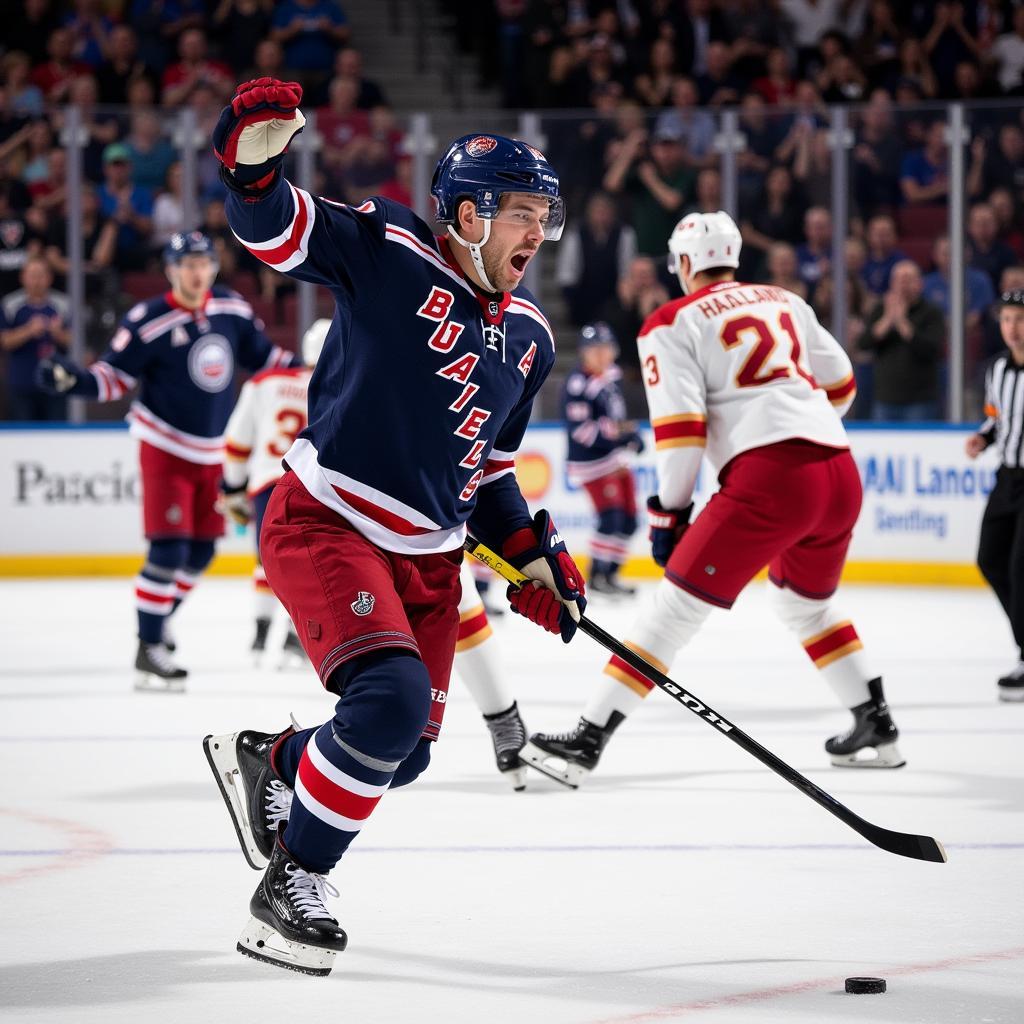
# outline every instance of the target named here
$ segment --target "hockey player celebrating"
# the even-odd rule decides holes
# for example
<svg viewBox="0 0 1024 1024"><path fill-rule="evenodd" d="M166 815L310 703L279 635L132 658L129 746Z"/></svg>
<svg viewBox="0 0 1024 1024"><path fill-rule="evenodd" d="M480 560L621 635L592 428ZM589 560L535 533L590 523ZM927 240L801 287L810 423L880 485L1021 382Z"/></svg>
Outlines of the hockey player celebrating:
<svg viewBox="0 0 1024 1024"><path fill-rule="evenodd" d="M326 318L314 322L304 334L301 345L303 366L277 367L262 371L244 384L225 431L225 458L222 484L224 509L233 521L243 526L254 523L257 562L253 576L255 595L255 633L251 649L258 658L264 653L274 611L278 603L266 579L259 553L260 528L274 487L285 472L281 460L307 423L307 390L312 371L322 349L330 324ZM293 627L289 628L284 644L285 657L296 654L305 662L305 656Z"/></svg>
<svg viewBox="0 0 1024 1024"><path fill-rule="evenodd" d="M784 289L735 281L742 239L730 216L720 213L686 215L669 241L670 260L685 296L659 308L644 323L638 344L657 452L658 493L649 500L652 554L665 571L652 602L630 631L628 645L665 673L677 652L693 638L713 607L729 609L745 585L767 564L773 605L854 720L851 730L825 742L834 765L893 769L904 764L879 678L870 667L855 628L832 603L861 504L861 483L839 415L851 404L855 393L850 361L803 300ZM653 684L615 656L605 669L608 679L594 691L575 730L567 734L535 734L523 752L524 760L564 781L578 784L596 765L609 736L650 691ZM722 485L691 525L692 494L705 445Z"/></svg>
<svg viewBox="0 0 1024 1024"><path fill-rule="evenodd" d="M423 771L440 731L459 624L461 546L467 526L535 582L509 594L512 609L570 640L584 604L582 580L546 512L531 516L516 482L513 463L537 393L555 358L549 324L520 282L543 240L560 236L564 216L557 175L540 152L521 142L489 134L468 135L453 142L435 169L431 190L447 235L439 240L409 209L377 196L355 207L316 198L287 182L280 167L290 140L303 126L300 86L262 78L240 87L214 129L230 224L241 244L271 267L330 288L336 302L335 316L309 387L309 424L284 457L289 470L273 491L259 542L268 580L289 613L324 686L338 698L334 717L318 728L206 738L205 748L250 863L267 869L249 905L253 915L238 944L245 955L308 973L326 974L348 938L325 904L326 874L336 865L387 789L409 783Z"/></svg>
<svg viewBox="0 0 1024 1024"><path fill-rule="evenodd" d="M223 534L224 519L216 507L223 454L223 433L233 406L236 363L252 371L291 364L293 356L269 341L249 304L235 291L213 284L218 267L212 240L198 231L173 235L164 253L164 266L172 288L165 294L137 304L127 313L102 358L85 369L62 356L40 363L38 382L44 390L106 402L118 399L137 386L140 390L127 415L131 435L139 439L144 531L150 547L135 586L139 641L136 657L137 689L182 690L187 672L172 659L166 624L213 558L216 539Z"/></svg>
<svg viewBox="0 0 1024 1024"><path fill-rule="evenodd" d="M617 596L630 596L636 591L617 580L618 571L628 556L629 542L637 527L635 491L630 467L632 455L643 450L643 444L635 424L625 420L625 404L618 385L622 373L614 363L619 350L615 336L606 322L597 322L581 328L578 341L580 363L568 376L562 390L562 410L568 433L567 477L571 484L585 488L597 514L597 523L591 542L591 567L588 583L591 591Z"/></svg>

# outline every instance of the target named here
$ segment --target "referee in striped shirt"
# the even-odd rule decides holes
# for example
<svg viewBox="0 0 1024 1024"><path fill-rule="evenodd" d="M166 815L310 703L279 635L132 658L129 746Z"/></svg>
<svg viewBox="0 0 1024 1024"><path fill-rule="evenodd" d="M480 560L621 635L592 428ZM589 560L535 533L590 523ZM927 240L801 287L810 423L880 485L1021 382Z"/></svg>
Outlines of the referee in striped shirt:
<svg viewBox="0 0 1024 1024"><path fill-rule="evenodd" d="M1014 639L1020 650L1018 664L998 681L999 698L1006 701L1024 701L1024 289L1002 293L1000 301L999 327L1008 352L998 357L986 372L985 411L987 418L977 433L969 437L966 443L966 454L973 459L993 443L997 446L1001 463L982 520L977 561L981 572L994 591L1009 619Z"/></svg>

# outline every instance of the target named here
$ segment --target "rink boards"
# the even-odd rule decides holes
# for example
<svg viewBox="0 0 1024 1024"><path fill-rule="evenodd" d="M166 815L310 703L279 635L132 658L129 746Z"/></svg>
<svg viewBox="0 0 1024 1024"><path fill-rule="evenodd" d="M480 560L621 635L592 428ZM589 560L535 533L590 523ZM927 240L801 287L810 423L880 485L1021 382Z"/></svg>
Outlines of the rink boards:
<svg viewBox="0 0 1024 1024"><path fill-rule="evenodd" d="M129 575L137 571L142 550L139 484L135 441L121 424L104 426L0 429L0 505L3 527L0 537L0 576ZM964 453L964 442L971 430L965 427L853 427L849 433L864 487L864 506L853 541L846 579L862 581L977 585L981 580L974 563L978 531L986 496L994 484L996 460L991 452L972 462ZM572 551L585 556L593 520L586 493L569 485L565 477L565 437L561 426L543 424L530 427L517 459L517 475L532 507L548 507ZM252 536L245 531L228 529L213 570L226 574L247 573L252 567ZM655 456L649 429L644 431L647 448L633 463L640 506L656 485ZM645 526L634 535L627 572L637 576L653 576L659 572L649 558ZM697 507L715 490L714 475L705 463L698 482Z"/></svg>

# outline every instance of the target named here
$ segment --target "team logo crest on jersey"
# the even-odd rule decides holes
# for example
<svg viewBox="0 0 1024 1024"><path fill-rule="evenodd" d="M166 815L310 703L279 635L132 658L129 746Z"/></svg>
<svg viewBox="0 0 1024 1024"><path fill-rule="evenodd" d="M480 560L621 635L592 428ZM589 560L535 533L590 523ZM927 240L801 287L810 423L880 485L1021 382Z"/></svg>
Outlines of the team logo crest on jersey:
<svg viewBox="0 0 1024 1024"><path fill-rule="evenodd" d="M191 379L202 390L215 394L225 389L232 379L234 371L234 358L230 344L223 336L212 334L199 339L188 353L188 368Z"/></svg>
<svg viewBox="0 0 1024 1024"><path fill-rule="evenodd" d="M372 612L375 602L375 597L371 593L361 591L357 593L357 598L350 606L357 616L366 616Z"/></svg>
<svg viewBox="0 0 1024 1024"><path fill-rule="evenodd" d="M492 151L497 147L497 140L492 137L486 136L477 136L469 141L465 146L465 150L468 155L472 157L478 157L483 156Z"/></svg>

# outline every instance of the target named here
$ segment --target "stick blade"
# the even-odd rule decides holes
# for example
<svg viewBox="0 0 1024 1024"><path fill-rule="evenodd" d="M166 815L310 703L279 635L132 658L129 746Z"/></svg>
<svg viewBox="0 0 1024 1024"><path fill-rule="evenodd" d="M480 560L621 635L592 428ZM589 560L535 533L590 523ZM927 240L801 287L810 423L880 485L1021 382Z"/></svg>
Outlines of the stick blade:
<svg viewBox="0 0 1024 1024"><path fill-rule="evenodd" d="M947 857L941 842L931 837L893 831L872 825L865 829L858 829L864 837L880 848L894 854L927 862L946 863Z"/></svg>

